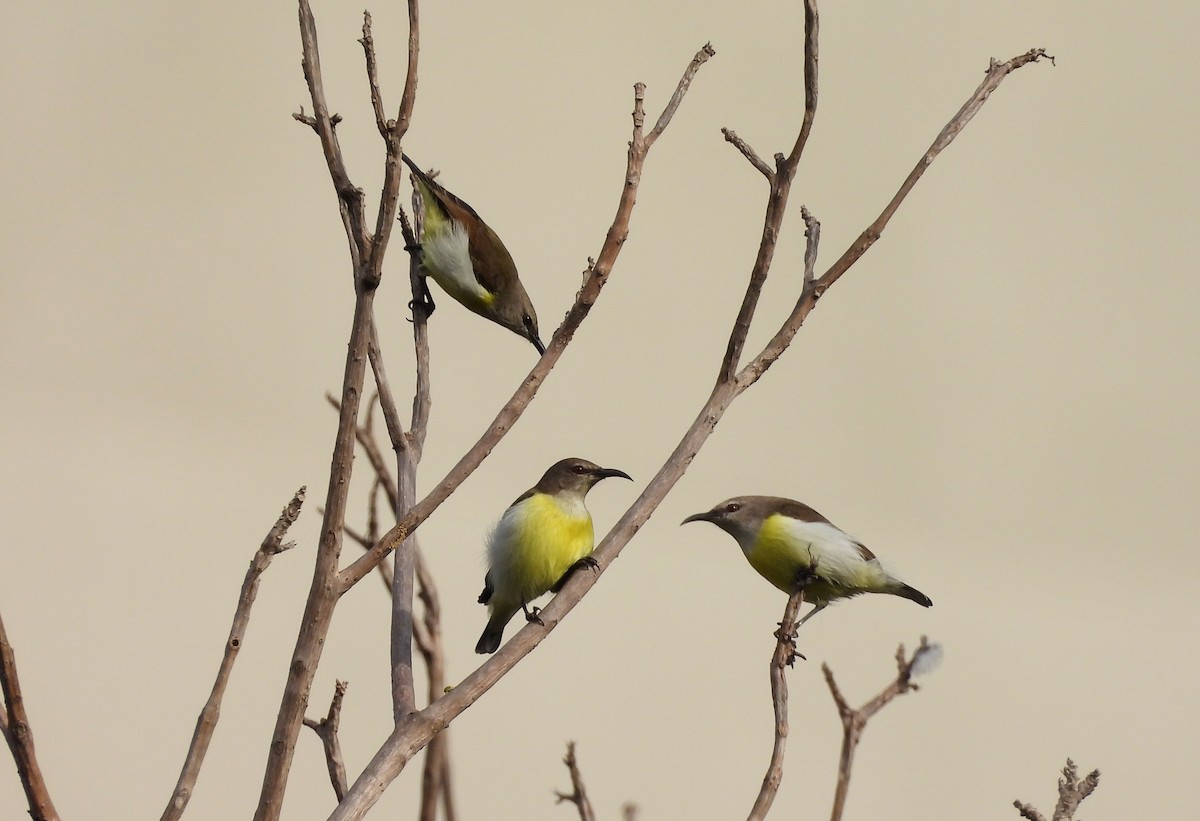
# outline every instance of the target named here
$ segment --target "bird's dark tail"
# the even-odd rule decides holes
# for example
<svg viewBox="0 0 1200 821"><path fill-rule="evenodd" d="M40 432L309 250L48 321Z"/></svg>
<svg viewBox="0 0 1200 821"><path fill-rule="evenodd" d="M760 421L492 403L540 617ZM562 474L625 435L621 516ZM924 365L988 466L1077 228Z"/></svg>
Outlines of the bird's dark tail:
<svg viewBox="0 0 1200 821"><path fill-rule="evenodd" d="M490 654L495 652L499 647L502 641L504 629L508 619L500 620L493 617L487 624L475 647L475 652L479 654Z"/></svg>
<svg viewBox="0 0 1200 821"><path fill-rule="evenodd" d="M908 599L917 603L924 607L932 607L932 602L930 598L918 590L906 584L901 583L894 590L888 591L896 595Z"/></svg>

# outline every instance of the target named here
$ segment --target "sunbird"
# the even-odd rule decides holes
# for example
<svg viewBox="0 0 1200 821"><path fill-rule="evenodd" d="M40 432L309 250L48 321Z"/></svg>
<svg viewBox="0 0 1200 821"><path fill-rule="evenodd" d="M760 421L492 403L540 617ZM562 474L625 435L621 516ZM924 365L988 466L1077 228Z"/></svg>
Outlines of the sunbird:
<svg viewBox="0 0 1200 821"><path fill-rule="evenodd" d="M591 516L585 505L585 498L590 489L601 480L611 477L632 478L621 470L604 468L581 458L566 458L552 465L535 486L523 494L507 508L487 541L488 568L479 602L489 606L489 620L474 650L481 654L493 653L499 648L505 626L520 609L528 621L540 621L537 607L530 609L529 603L548 591L559 591L573 572L581 568L598 566L591 554L594 548L594 534Z"/></svg>
<svg viewBox="0 0 1200 821"><path fill-rule="evenodd" d="M518 276L516 265L501 240L470 205L435 182L405 154L402 158L411 171L424 206L424 222L421 240L421 269L438 283L443 290L468 309L510 330L531 342L541 355L546 350L540 339L536 312ZM430 314L434 308L432 298L423 278L424 292L421 298Z"/></svg>
<svg viewBox="0 0 1200 821"><path fill-rule="evenodd" d="M816 605L798 624L802 624L836 600L864 593L884 593L902 597L929 608L933 603L925 594L889 574L871 551L812 508L800 502L780 497L760 496L739 496L727 500L708 511L690 516L682 522L709 521L734 537L752 567L773 585L791 595L798 581L805 582L805 600Z"/></svg>

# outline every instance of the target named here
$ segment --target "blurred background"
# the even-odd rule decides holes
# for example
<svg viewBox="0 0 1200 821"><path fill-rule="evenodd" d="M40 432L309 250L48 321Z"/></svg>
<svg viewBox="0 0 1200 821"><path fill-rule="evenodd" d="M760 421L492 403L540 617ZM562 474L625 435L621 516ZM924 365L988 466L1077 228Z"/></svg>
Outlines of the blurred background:
<svg viewBox="0 0 1200 821"><path fill-rule="evenodd" d="M892 678L894 649L926 634L946 648L941 669L871 722L857 757L847 819L1014 818L1016 797L1051 811L1065 757L1104 775L1083 813L1088 819L1195 818L1197 640L1198 350L1192 233L1197 223L1195 4L908 3L870 1L821 7L820 107L749 348L765 343L793 304L801 279L803 203L823 222L822 271L876 215L994 59L1045 46L1058 60L1018 70L934 165L869 254L825 296L785 357L732 408L672 495L564 624L450 729L460 818L573 818L552 794L570 787L561 759L570 738L601 818L634 801L643 819L744 817L760 785L773 737L767 666L785 597L753 573L727 535L680 520L736 493L801 498L868 545L936 602L929 611L892 597L867 597L832 608L802 630L803 661L790 673L792 731L776 817L825 817L832 797L841 729L818 665L829 662L851 703L863 703ZM353 297L345 238L316 136L289 116L308 103L292 4L10 3L0 13L0 97L4 105L0 294L1 612L16 653L41 765L64 818L156 818L166 803L217 666L246 564L294 490L307 484L310 499L291 535L300 544L268 569L188 818L250 817L311 573L336 419L322 396L340 385ZM450 682L476 668L483 537L505 507L559 457L579 455L648 481L689 424L712 384L758 243L767 186L718 130L729 126L766 157L791 147L803 112L801 4L614 0L600 5L539 2L425 4L417 111L404 148L479 211L513 252L549 339L608 229L622 184L634 82L647 82L647 110L656 118L690 58L709 39L717 50L648 159L628 242L600 301L528 412L492 456L419 532L442 593ZM420 484L430 488L486 426L536 359L530 345L445 299L432 322L434 410ZM323 716L336 678L349 680L340 740L353 778L389 731L386 593L371 578L341 601L308 713ZM325 84L352 175L374 210L383 164L362 67L360 6L316 2ZM412 368L405 254L394 244L377 304L391 378L406 407ZM285 818L323 819L334 805L319 742L305 729L292 771ZM404 80L404 4L372 7L385 103L394 113ZM636 496L637 487L611 481L589 497L601 535ZM414 767L389 790L375 815L411 818L420 782ZM26 809L14 766L0 762L0 816L16 818ZM364 526L367 461L359 458L351 523Z"/></svg>

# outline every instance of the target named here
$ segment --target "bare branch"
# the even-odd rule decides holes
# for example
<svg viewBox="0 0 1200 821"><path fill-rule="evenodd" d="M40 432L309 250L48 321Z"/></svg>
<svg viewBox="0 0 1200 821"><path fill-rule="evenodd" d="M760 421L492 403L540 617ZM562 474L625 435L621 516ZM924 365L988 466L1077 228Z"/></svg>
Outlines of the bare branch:
<svg viewBox="0 0 1200 821"><path fill-rule="evenodd" d="M326 716L319 720L305 718L302 723L314 730L322 742L332 786L338 801L344 797L347 789L347 777L338 735L343 699L349 683L339 680L335 684L335 690Z"/></svg>
<svg viewBox="0 0 1200 821"><path fill-rule="evenodd" d="M276 555L293 547L294 543L282 542L289 528L298 519L306 494L306 487L301 487L286 506L256 551L244 578L230 631L225 645L224 654L208 699L200 714L181 772L171 798L161 817L162 821L173 821L181 817L193 793L196 782L219 718L221 703L249 622L250 612L255 600L261 576Z"/></svg>
<svg viewBox="0 0 1200 821"><path fill-rule="evenodd" d="M743 387L754 383L774 362L788 346L819 298L874 244L896 211L920 178L941 152L961 132L1007 75L1025 65L1047 56L1044 49L1035 49L1003 63L993 61L983 82L943 129L910 173L878 218L861 234L832 266L808 288L804 289L793 310L780 329L757 356L737 376L737 383Z"/></svg>
<svg viewBox="0 0 1200 821"><path fill-rule="evenodd" d="M1029 821L1047 821L1035 808L1030 805L1024 804L1018 800L1013 803L1021 816Z"/></svg>
<svg viewBox="0 0 1200 821"><path fill-rule="evenodd" d="M798 164L812 129L818 101L818 57L819 17L816 0L805 0L804 80L805 90L805 107L801 127L791 153L786 161L793 173Z"/></svg>
<svg viewBox="0 0 1200 821"><path fill-rule="evenodd" d="M420 45L419 4L417 0L407 0L409 37L407 50L408 58L406 80L394 129L398 141L407 132L415 105L418 79L418 68Z"/></svg>
<svg viewBox="0 0 1200 821"><path fill-rule="evenodd" d="M26 710L19 680L14 650L9 641L2 618L0 618L0 690L4 698L3 722L4 736L15 762L20 780L29 806L29 813L34 821L58 821L59 816L54 806L41 769L37 761L32 731Z"/></svg>
<svg viewBox="0 0 1200 821"><path fill-rule="evenodd" d="M415 573L418 584L418 593L423 609L423 619L413 621L414 637L424 661L427 673L427 702L432 703L443 694L445 687L445 658L441 627L440 601L434 580L421 551L417 549L414 553ZM450 772L449 735L444 731L433 738L426 749L422 778L420 821L434 821L440 797L446 821L451 821L455 818Z"/></svg>
<svg viewBox="0 0 1200 821"><path fill-rule="evenodd" d="M721 130L727 142L733 144L754 167L760 171L769 182L773 179L775 171L754 151L755 150L731 129L723 128Z"/></svg>
<svg viewBox="0 0 1200 821"><path fill-rule="evenodd" d="M314 108L313 118L296 117L311 126L318 135L338 198L343 220L351 246L352 253L360 259L368 256L370 241L366 233L363 206L363 191L351 183L334 127L337 123L330 115L324 92L315 22L308 0L299 0L299 16L303 54L302 66Z"/></svg>
<svg viewBox="0 0 1200 821"><path fill-rule="evenodd" d="M570 740L567 744L567 752L563 760L568 769L572 784L572 793L555 792L556 803L569 802L575 805L579 813L580 821L596 821L596 815L586 791L578 765L575 753L575 742Z"/></svg>
<svg viewBox="0 0 1200 821"><path fill-rule="evenodd" d="M1081 802L1091 794L1098 785L1100 774L1099 770L1094 770L1083 779L1079 779L1077 766L1069 757L1062 771L1062 777L1058 782L1059 799L1056 805L1052 821L1073 821L1075 812ZM1017 800L1013 802L1020 815L1030 821L1047 821L1033 806Z"/></svg>
<svg viewBox="0 0 1200 821"><path fill-rule="evenodd" d="M371 102L378 130L383 137L387 140L390 129L385 112L378 80L378 71L372 31L372 17L369 11L363 11L362 38L358 41L363 46Z"/></svg>
<svg viewBox="0 0 1200 821"><path fill-rule="evenodd" d="M770 664L770 680L775 723L774 740L770 763L747 821L759 821L767 816L782 780L784 755L789 728L788 719L788 690L784 668L793 666L795 658L801 657L796 649L797 623L798 612L804 600L804 587L800 584L789 597L779 628L774 634L777 640Z"/></svg>
<svg viewBox="0 0 1200 821"><path fill-rule="evenodd" d="M710 42L706 43L696 54L684 73L671 97L650 133L645 139L645 149L649 149L667 127L678 109L694 78L703 64L716 53Z"/></svg>
<svg viewBox="0 0 1200 821"><path fill-rule="evenodd" d="M929 643L926 636L922 636L918 647L910 658L906 657L902 643L896 653L897 677L877 695L858 709L850 707L836 684L832 671L826 664L822 664L822 670L838 711L843 727L843 738L839 763L838 778L830 821L837 821L842 817L848 792L855 751L869 720L885 706L899 695L919 689L912 681L914 677L930 671L940 657L941 649L939 645Z"/></svg>
<svg viewBox="0 0 1200 821"><path fill-rule="evenodd" d="M806 248L804 258L804 265L803 282L806 289L810 287L813 280L818 251L820 236L820 222L815 219L806 207L801 206L801 214L806 226Z"/></svg>

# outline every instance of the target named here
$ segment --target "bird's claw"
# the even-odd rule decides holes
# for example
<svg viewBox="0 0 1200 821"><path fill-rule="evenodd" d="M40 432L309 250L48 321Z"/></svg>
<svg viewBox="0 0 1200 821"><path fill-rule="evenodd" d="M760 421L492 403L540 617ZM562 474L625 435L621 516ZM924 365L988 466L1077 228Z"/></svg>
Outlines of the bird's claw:
<svg viewBox="0 0 1200 821"><path fill-rule="evenodd" d="M525 609L524 614L527 622L536 623L542 626L546 626L544 622L540 617L541 608L535 606L535 607Z"/></svg>

